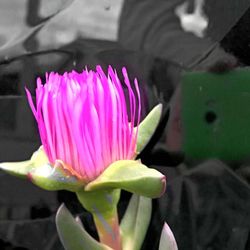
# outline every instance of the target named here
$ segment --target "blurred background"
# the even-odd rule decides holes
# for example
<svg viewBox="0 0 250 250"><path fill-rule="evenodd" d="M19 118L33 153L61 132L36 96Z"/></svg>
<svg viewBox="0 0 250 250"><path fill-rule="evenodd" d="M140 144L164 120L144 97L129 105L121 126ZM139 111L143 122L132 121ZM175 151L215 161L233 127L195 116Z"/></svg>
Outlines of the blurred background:
<svg viewBox="0 0 250 250"><path fill-rule="evenodd" d="M64 72L74 69L80 71L86 66L91 69L99 64L106 68L110 64L120 72L123 65L127 67L130 78L138 78L140 84L143 106L143 117L158 102L164 103L164 114L156 134L141 156L143 162L162 171L167 177L168 185L166 194L160 199L154 201L154 210L152 222L143 249L157 249L162 224L165 219L174 232L180 250L193 249L197 250L214 249L236 250L250 249L250 213L249 166L246 161L236 165L216 159L205 159L201 162L188 162L180 151L173 152L166 146L166 133L176 133L169 128L169 117L176 90L181 80L181 74L185 71L219 71L236 67L247 67L250 62L250 0L242 0L122 0L0 0L0 161L18 161L28 159L40 144L37 128L26 99L24 89L26 85L34 95L37 77L44 79L45 72L51 71ZM50 250L62 248L57 236L54 220L55 213L61 202L65 202L73 214L80 214L88 231L95 236L92 220L87 213L83 212L74 195L67 192L47 192L37 188L27 181L19 180L0 171L0 249ZM126 206L130 194L123 193L120 205L121 215ZM178 132L171 137L178 138Z"/></svg>

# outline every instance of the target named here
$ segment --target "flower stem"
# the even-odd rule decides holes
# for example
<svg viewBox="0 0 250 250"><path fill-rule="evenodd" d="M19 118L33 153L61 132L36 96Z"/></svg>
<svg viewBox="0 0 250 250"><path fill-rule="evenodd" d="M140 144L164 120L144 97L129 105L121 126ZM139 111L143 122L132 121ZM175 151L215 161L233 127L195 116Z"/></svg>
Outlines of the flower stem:
<svg viewBox="0 0 250 250"><path fill-rule="evenodd" d="M98 232L99 238L101 243L105 244L115 250L120 250L122 249L121 244L121 240L117 213L116 210L112 217L111 215L107 216L106 216L102 214L96 213L93 214L95 224Z"/></svg>
<svg viewBox="0 0 250 250"><path fill-rule="evenodd" d="M110 247L115 250L122 250L120 231L118 218L117 211L117 204L119 200L120 196L120 190L115 189L113 190L109 190L87 191L80 191L76 193L79 200L85 209L89 211L93 216L94 220L97 230L99 236L100 242Z"/></svg>

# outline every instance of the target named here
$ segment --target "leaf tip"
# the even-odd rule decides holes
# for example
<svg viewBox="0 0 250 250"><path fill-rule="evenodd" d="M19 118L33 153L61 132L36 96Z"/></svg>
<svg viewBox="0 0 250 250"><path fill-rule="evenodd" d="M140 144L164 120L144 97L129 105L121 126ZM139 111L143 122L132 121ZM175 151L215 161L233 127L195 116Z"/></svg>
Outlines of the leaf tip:
<svg viewBox="0 0 250 250"><path fill-rule="evenodd" d="M161 178L162 188L160 195L161 196L165 193L166 189L166 177L164 174Z"/></svg>
<svg viewBox="0 0 250 250"><path fill-rule="evenodd" d="M33 177L31 172L28 172L27 175L27 179L32 182L33 182Z"/></svg>
<svg viewBox="0 0 250 250"><path fill-rule="evenodd" d="M56 213L56 221L60 215L67 210L67 209L64 203L62 203L58 209Z"/></svg>
<svg viewBox="0 0 250 250"><path fill-rule="evenodd" d="M160 103L156 106L159 110L160 111L161 111L162 113L163 105L164 104Z"/></svg>
<svg viewBox="0 0 250 250"><path fill-rule="evenodd" d="M65 215L70 214L70 213L64 203L62 203L59 207L56 213L55 219L55 223L57 228L57 231L59 231L60 223L61 225L62 220L64 220Z"/></svg>
<svg viewBox="0 0 250 250"><path fill-rule="evenodd" d="M161 235L160 242L159 250L178 250L177 244L173 233L167 223L165 222L163 227Z"/></svg>

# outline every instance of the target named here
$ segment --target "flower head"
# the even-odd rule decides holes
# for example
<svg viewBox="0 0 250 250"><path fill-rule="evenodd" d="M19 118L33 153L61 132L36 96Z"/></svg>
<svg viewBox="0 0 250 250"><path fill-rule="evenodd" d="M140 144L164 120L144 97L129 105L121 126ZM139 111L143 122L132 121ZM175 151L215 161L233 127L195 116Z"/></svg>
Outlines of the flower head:
<svg viewBox="0 0 250 250"><path fill-rule="evenodd" d="M124 79L124 83L128 91L127 97L116 72L109 66L107 76L103 71L101 67L97 66L95 71L83 70L82 74L74 71L61 75L57 73L53 73L46 74L46 83L43 85L40 78L37 79L36 98L36 105L34 105L30 92L26 89L29 103L37 122L42 144L50 163L54 166L58 161L72 174L87 183L95 179L112 163L119 160L133 159L136 154L136 149L137 131L133 127L138 126L140 119L140 97L138 84L135 78L133 86L131 86L126 69L122 69Z"/></svg>

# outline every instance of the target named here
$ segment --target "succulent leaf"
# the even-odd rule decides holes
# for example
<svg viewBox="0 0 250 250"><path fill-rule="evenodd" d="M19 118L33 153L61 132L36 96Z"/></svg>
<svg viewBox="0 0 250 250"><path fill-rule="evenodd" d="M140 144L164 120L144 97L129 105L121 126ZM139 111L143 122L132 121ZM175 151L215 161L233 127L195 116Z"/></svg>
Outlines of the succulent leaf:
<svg viewBox="0 0 250 250"><path fill-rule="evenodd" d="M56 224L58 233L61 241L65 249L66 250L90 250L88 249L95 250L112 250L112 249L105 245L98 242L87 233L84 228L80 223L76 221L66 207L62 204L58 210L56 217Z"/></svg>
<svg viewBox="0 0 250 250"><path fill-rule="evenodd" d="M28 160L20 162L6 162L0 163L0 169L1 169L8 173L18 177L26 178L29 172L36 168L36 167L44 165L48 163L48 161L47 157L42 148L41 146L37 151L34 152L30 160Z"/></svg>
<svg viewBox="0 0 250 250"><path fill-rule="evenodd" d="M134 194L131 198L128 206L120 225L120 228L122 236L122 240L123 250L138 250L140 249L146 234L148 226L150 222L152 208L152 204L151 199L141 196L136 195Z"/></svg>
<svg viewBox="0 0 250 250"><path fill-rule="evenodd" d="M177 244L174 236L170 228L167 224L168 223L164 223L164 224L161 235L160 241L159 250L178 250Z"/></svg>
<svg viewBox="0 0 250 250"><path fill-rule="evenodd" d="M29 178L33 183L42 188L48 190L63 190L76 191L83 187L85 183L81 181L71 174L67 172L60 161L56 161L55 166L52 166L49 162L47 157L42 147L41 147L35 152L34 152L30 160L19 162L6 162L0 164L0 169L1 169L13 175L24 178Z"/></svg>
<svg viewBox="0 0 250 250"><path fill-rule="evenodd" d="M144 148L150 140L156 129L160 121L162 113L162 104L157 104L159 105L155 106L145 118L139 125L138 129L137 148L136 147L137 153L140 153Z"/></svg>
<svg viewBox="0 0 250 250"><path fill-rule="evenodd" d="M161 196L165 190L166 185L166 181L165 176L156 170L149 168L141 163L140 161L130 160L120 160L122 161L117 161L112 164L96 179L85 186L86 191L102 190L108 188L116 188L121 189L147 197L154 198Z"/></svg>

